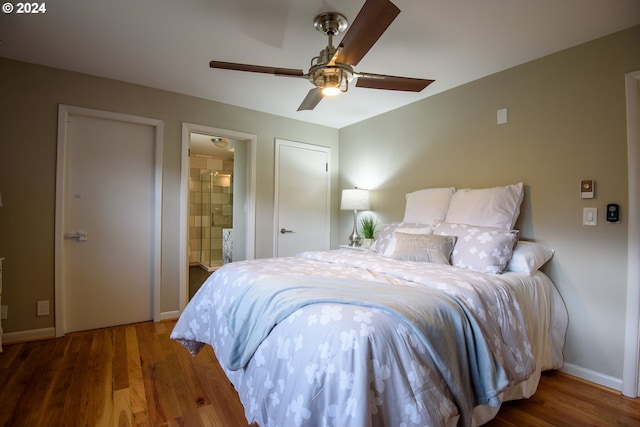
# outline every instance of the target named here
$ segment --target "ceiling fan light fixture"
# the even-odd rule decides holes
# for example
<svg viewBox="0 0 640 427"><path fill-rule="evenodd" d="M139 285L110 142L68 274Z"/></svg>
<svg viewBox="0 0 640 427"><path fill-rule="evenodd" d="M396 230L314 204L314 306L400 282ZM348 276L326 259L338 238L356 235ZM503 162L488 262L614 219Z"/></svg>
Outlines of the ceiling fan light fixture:
<svg viewBox="0 0 640 427"><path fill-rule="evenodd" d="M327 85L326 86L322 88L322 94L325 96L333 96L337 95L343 91L339 88L340 87Z"/></svg>
<svg viewBox="0 0 640 427"><path fill-rule="evenodd" d="M342 92L346 92L348 89L349 81L353 78L351 73L349 71L339 67L319 67L312 75L312 83L322 91L323 96L335 96Z"/></svg>
<svg viewBox="0 0 640 427"><path fill-rule="evenodd" d="M338 73L332 74L328 74L323 76L323 82L321 86L322 90L322 94L325 96L333 96L337 95L342 92L346 92L347 88L343 81L343 74L340 70Z"/></svg>

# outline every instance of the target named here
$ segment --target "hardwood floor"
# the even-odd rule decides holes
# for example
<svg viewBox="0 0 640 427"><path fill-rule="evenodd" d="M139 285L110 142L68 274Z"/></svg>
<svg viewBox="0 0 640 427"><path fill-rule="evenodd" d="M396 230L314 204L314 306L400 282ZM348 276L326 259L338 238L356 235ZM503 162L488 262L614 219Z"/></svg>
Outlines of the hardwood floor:
<svg viewBox="0 0 640 427"><path fill-rule="evenodd" d="M195 359L180 345L169 339L169 334L175 322L148 323L138 324L70 334L58 339L5 346L0 358L0 426L68 426L189 426L248 426L243 410L235 391L222 372L210 347L205 348Z"/></svg>
<svg viewBox="0 0 640 427"><path fill-rule="evenodd" d="M175 322L146 323L69 334L63 338L4 346L4 352L0 354L0 426L119 426L184 426L247 427L243 409L235 391L224 375L210 347L205 347L195 359L182 347L168 338ZM558 372L544 373L538 392L530 399L504 404L497 418L486 425L492 427L515 426L640 426L640 399L624 398L617 392L591 384Z"/></svg>
<svg viewBox="0 0 640 427"><path fill-rule="evenodd" d="M544 372L536 394L529 399L509 402L503 404L496 418L484 425L488 427L567 426L600 426L604 427L615 426L640 426L640 398L634 399L624 397L617 391L596 385L557 371Z"/></svg>

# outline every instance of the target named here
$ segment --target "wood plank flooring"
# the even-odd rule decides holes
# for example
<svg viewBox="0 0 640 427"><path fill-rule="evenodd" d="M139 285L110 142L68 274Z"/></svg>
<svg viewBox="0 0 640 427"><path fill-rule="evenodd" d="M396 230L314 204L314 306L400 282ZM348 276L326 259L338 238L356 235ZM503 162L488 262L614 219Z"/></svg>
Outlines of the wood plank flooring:
<svg viewBox="0 0 640 427"><path fill-rule="evenodd" d="M156 323L149 322L70 334L63 338L4 346L4 352L0 354L0 426L67 426L129 426L248 427L242 407L235 391L224 375L210 347L205 347L195 359L182 347L168 338L175 321ZM486 425L492 427L519 426L640 426L640 399L624 398L617 392L591 384L558 372L544 374L537 393L530 399L504 404L497 418Z"/></svg>
<svg viewBox="0 0 640 427"><path fill-rule="evenodd" d="M0 354L0 426L68 426L186 426L190 427L209 426L247 426L244 411L233 388L224 375L210 347L206 347L195 359L180 345L168 338L175 322L145 323L69 334L58 339L4 346L4 352Z"/></svg>

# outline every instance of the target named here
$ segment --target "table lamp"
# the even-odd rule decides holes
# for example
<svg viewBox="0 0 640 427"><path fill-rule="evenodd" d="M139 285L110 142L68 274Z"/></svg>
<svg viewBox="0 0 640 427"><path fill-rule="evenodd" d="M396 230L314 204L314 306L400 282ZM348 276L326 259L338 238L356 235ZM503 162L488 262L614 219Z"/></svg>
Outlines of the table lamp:
<svg viewBox="0 0 640 427"><path fill-rule="evenodd" d="M341 210L353 210L354 222L353 231L349 237L349 246L355 247L359 247L361 238L357 229L357 210L370 210L370 196L369 191L356 188L352 189L342 189Z"/></svg>

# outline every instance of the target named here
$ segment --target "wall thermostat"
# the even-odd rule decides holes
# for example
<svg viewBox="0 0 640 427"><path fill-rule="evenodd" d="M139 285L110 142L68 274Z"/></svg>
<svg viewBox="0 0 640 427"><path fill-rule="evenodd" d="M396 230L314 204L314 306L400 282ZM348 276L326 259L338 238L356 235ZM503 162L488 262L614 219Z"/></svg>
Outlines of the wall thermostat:
<svg viewBox="0 0 640 427"><path fill-rule="evenodd" d="M609 204L607 205L606 216L606 220L607 222L616 223L620 221L619 216L619 205L617 204Z"/></svg>
<svg viewBox="0 0 640 427"><path fill-rule="evenodd" d="M582 180L581 183L581 187L580 192L581 198L586 199L594 198L594 188L595 182L592 180Z"/></svg>

